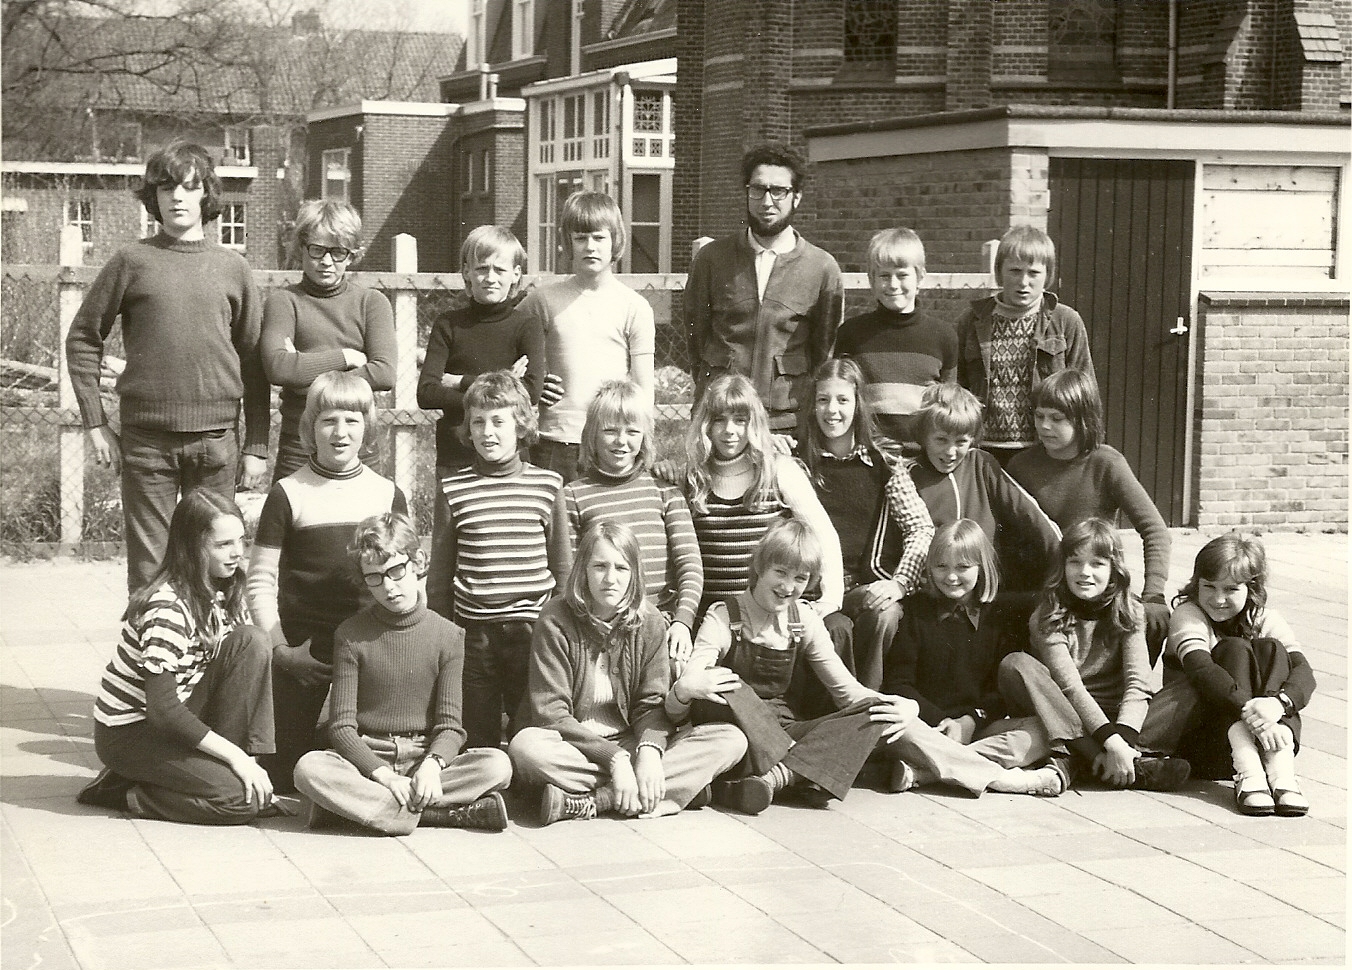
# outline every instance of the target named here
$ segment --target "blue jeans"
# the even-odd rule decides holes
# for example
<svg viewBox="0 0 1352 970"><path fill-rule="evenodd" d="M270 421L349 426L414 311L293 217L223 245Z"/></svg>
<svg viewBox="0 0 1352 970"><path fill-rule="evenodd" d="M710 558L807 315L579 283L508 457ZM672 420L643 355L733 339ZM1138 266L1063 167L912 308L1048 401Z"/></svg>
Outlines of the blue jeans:
<svg viewBox="0 0 1352 970"><path fill-rule="evenodd" d="M578 465L580 445L576 443L567 443L544 438L540 438L530 451L529 461L538 467L549 469L558 472L563 478L565 485L581 476Z"/></svg>
<svg viewBox="0 0 1352 970"><path fill-rule="evenodd" d="M207 487L230 499L234 498L238 459L238 445L234 428L195 432L179 432L124 426L121 435L121 480L129 592L148 584L164 559L170 518L181 496L197 487Z"/></svg>

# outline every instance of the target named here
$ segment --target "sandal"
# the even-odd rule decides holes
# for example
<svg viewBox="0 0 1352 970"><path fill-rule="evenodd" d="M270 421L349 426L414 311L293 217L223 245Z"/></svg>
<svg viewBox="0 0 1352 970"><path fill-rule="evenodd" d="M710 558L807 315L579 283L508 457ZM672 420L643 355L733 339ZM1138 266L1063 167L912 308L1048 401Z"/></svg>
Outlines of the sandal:
<svg viewBox="0 0 1352 970"><path fill-rule="evenodd" d="M1275 801L1275 814L1282 817L1299 817L1307 814L1310 807L1308 800L1298 789L1273 789L1271 793Z"/></svg>
<svg viewBox="0 0 1352 970"><path fill-rule="evenodd" d="M1235 798L1238 811L1243 815L1256 817L1272 815L1277 808L1272 793L1265 789L1242 790L1236 786L1235 793Z"/></svg>

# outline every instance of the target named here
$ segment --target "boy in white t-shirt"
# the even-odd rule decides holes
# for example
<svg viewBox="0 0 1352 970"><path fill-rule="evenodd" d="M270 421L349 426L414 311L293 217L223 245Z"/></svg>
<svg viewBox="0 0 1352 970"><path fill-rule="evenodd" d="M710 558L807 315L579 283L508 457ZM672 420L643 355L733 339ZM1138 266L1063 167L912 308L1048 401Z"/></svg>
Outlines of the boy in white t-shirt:
<svg viewBox="0 0 1352 970"><path fill-rule="evenodd" d="M650 304L613 276L612 264L623 255L627 239L619 206L607 195L595 192L576 192L563 205L561 228L571 247L573 275L534 289L520 305L538 316L544 325L548 370L540 397L540 440L532 450L531 463L560 473L566 483L578 477L578 450L588 404L605 381L627 378L637 384L652 405L654 388L655 323Z"/></svg>

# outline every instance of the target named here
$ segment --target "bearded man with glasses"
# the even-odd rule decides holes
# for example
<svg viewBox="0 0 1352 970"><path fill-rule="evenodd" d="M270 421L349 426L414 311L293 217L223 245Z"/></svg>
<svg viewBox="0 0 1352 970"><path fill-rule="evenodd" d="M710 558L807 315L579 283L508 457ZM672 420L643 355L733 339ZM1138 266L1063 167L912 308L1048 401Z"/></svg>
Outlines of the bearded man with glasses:
<svg viewBox="0 0 1352 970"><path fill-rule="evenodd" d="M833 256L807 241L791 225L801 199L807 160L790 147L768 142L750 149L742 158L741 171L747 199L747 229L706 245L693 259L685 293L685 309L697 398L716 375L734 371L750 378L767 409L774 432L791 433L812 371L829 356L844 307L841 271Z"/></svg>

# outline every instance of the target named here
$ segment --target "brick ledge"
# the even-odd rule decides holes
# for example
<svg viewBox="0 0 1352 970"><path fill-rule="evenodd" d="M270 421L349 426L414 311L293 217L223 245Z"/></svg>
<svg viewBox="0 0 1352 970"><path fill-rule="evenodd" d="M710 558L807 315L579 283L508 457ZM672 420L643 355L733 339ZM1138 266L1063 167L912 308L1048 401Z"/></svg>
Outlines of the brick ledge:
<svg viewBox="0 0 1352 970"><path fill-rule="evenodd" d="M1300 309L1305 308L1333 308L1348 309L1352 301L1348 295L1313 292L1298 292L1275 294L1268 292L1211 292L1201 291L1198 298L1201 303L1217 308L1243 306L1247 307Z"/></svg>

